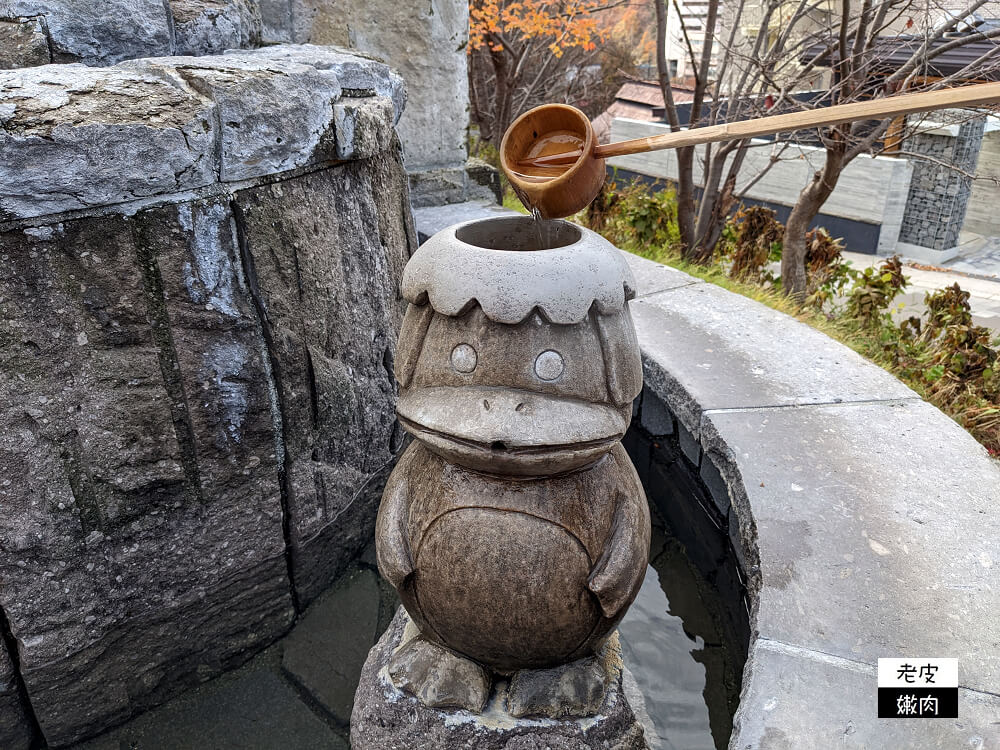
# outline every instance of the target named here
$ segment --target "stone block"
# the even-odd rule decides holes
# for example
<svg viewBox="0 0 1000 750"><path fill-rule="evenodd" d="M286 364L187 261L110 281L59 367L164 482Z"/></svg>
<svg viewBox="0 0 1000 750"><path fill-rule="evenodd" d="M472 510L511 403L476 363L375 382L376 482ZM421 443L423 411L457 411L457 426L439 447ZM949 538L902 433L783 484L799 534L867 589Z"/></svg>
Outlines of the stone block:
<svg viewBox="0 0 1000 750"><path fill-rule="evenodd" d="M0 69L14 69L49 64L51 60L47 37L41 19L37 18L18 18L8 19L0 18Z"/></svg>
<svg viewBox="0 0 1000 750"><path fill-rule="evenodd" d="M988 748L1000 742L1000 727L995 719L1000 713L1000 700L997 696L961 689L959 693L958 719L877 719L875 667L813 651L791 648L782 643L762 640L753 645L729 747L758 750L789 750L793 748L844 748L848 750L866 750L872 748L892 748L896 750L923 750L927 748Z"/></svg>
<svg viewBox="0 0 1000 750"><path fill-rule="evenodd" d="M209 202L184 215L184 208L82 219L0 235L0 292L10 335L0 350L6 385L0 384L0 468L4 476L0 496L5 512L0 522L0 602L20 647L20 666L31 703L48 743L66 745L240 662L287 627L292 618L268 400L259 382L262 360L252 319L248 320L234 280L228 218Z"/></svg>
<svg viewBox="0 0 1000 750"><path fill-rule="evenodd" d="M882 403L707 414L703 437L708 450L720 457L720 468L728 483L746 496L733 498L741 515L753 515L761 577L756 622L759 637L874 666L879 656L942 655L959 658L961 685L978 691L1000 694L1000 624L994 614L1000 610L1000 591L995 584L998 556L994 538L983 532L1000 524L1000 509L996 501L1000 469L966 431L926 402ZM748 518L744 518L743 538L749 537Z"/></svg>
<svg viewBox="0 0 1000 750"><path fill-rule="evenodd" d="M236 193L237 223L244 247L247 282L262 310L280 410L293 575L300 601L309 602L324 589L369 539L384 480L403 438L394 417L396 386L392 371L396 332L402 319L402 303L396 291L412 242L404 200L405 176L393 149L365 162L351 162L280 183L247 189Z"/></svg>
<svg viewBox="0 0 1000 750"><path fill-rule="evenodd" d="M216 136L214 105L189 90L147 72L118 68L91 68L80 66L47 66L0 73L0 182L5 186L0 201L0 220L23 218L117 203L205 186L217 180L214 147Z"/></svg>
<svg viewBox="0 0 1000 750"><path fill-rule="evenodd" d="M307 65L319 70L329 72L337 78L346 96L361 97L379 96L390 99L393 104L394 123L398 121L407 103L407 86L403 78L380 59L366 55L364 51L341 49L335 46L320 46L313 44L284 44L238 53L250 59L283 61Z"/></svg>
<svg viewBox="0 0 1000 750"><path fill-rule="evenodd" d="M729 513L731 501L728 487L715 462L708 454L703 454L699 474L709 492L714 503L720 514L724 516Z"/></svg>
<svg viewBox="0 0 1000 750"><path fill-rule="evenodd" d="M258 0L262 21L262 41L269 45L276 43L288 43L292 41L291 32L291 9L289 0Z"/></svg>
<svg viewBox="0 0 1000 750"><path fill-rule="evenodd" d="M613 672L605 698L598 714L584 720L518 719L507 711L506 683L501 681L495 687L483 714L474 714L467 711L429 708L396 688L386 674L385 666L404 638L408 617L401 607L389 628L370 653L363 670L351 722L351 745L354 750L382 750L386 748L427 748L474 747L478 750L589 750L638 750L646 748L643 730L629 704L622 686L623 665L617 637L613 636L609 643L607 662Z"/></svg>
<svg viewBox="0 0 1000 750"><path fill-rule="evenodd" d="M353 0L291 0L292 39L313 44L347 46L382 58L407 81L413 100L399 121L399 134L405 148L407 168L411 170L463 166L466 159L465 133L468 123L468 86L466 62L468 23L468 4L459 0L434 0L416 5L382 0L359 4ZM352 88L351 84L344 82L344 88Z"/></svg>
<svg viewBox="0 0 1000 750"><path fill-rule="evenodd" d="M172 17L174 33L174 55L217 55L231 49L239 49L258 46L261 42L262 30L261 12L256 0L167 0Z"/></svg>
<svg viewBox="0 0 1000 750"><path fill-rule="evenodd" d="M6 750L31 750L35 745L35 731L25 706L16 669L4 644L0 641L0 746Z"/></svg>
<svg viewBox="0 0 1000 750"><path fill-rule="evenodd" d="M388 148L394 135L393 124L393 105L390 99L376 96L359 98L345 98L334 106L334 123L336 135L336 158L347 160L368 158Z"/></svg>
<svg viewBox="0 0 1000 750"><path fill-rule="evenodd" d="M306 65L250 55L236 54L213 58L162 58L130 62L126 66L145 72L176 78L214 104L217 109L220 126L219 145L219 177L224 182L233 182L283 172L336 158L334 127L334 103L341 97L341 86L336 75Z"/></svg>
<svg viewBox="0 0 1000 750"><path fill-rule="evenodd" d="M918 397L890 374L814 329L764 305L709 284L695 284L632 301L631 310L643 351L644 376L647 386L656 392L692 435L697 438L702 411L716 409L737 409L872 399L914 399Z"/></svg>
<svg viewBox="0 0 1000 750"><path fill-rule="evenodd" d="M696 468L700 466L702 451L698 438L682 423L678 421L677 428L678 442L682 453L689 462Z"/></svg>
<svg viewBox="0 0 1000 750"><path fill-rule="evenodd" d="M58 63L80 62L88 65L101 66L112 65L123 60L147 56L168 55L172 53L172 34L164 0L103 0L99 3L92 0L0 0L0 17L43 17L51 45L52 61Z"/></svg>
<svg viewBox="0 0 1000 750"><path fill-rule="evenodd" d="M465 169L459 166L444 167L410 171L410 181L411 203L415 209L471 202L479 203L483 201L469 201L468 176Z"/></svg>

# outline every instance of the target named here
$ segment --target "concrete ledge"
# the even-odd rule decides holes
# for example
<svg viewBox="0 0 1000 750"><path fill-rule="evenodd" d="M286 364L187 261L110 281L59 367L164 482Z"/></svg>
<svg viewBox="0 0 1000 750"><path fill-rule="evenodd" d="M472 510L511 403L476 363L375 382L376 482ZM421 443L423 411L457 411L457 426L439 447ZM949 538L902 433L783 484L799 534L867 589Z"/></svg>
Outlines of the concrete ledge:
<svg viewBox="0 0 1000 750"><path fill-rule="evenodd" d="M241 183L336 161L364 159L388 147L406 96L402 81L381 62L328 48L305 45L239 52L213 57L164 57L129 61L110 68L61 65L0 72L0 182L6 186L0 199L0 222L155 199L225 183Z"/></svg>
<svg viewBox="0 0 1000 750"><path fill-rule="evenodd" d="M1000 626L1000 590L997 586L1000 468L964 430L892 377L840 344L790 318L757 303L633 256L630 261L645 295L631 303L643 354L646 383L639 419L664 424L663 409L676 416L678 431L689 435L688 458L698 465L718 511L725 516L746 576L751 606L751 645L730 749L766 748L987 747L1000 741ZM960 720L907 722L876 719L876 659L895 656L959 658Z"/></svg>

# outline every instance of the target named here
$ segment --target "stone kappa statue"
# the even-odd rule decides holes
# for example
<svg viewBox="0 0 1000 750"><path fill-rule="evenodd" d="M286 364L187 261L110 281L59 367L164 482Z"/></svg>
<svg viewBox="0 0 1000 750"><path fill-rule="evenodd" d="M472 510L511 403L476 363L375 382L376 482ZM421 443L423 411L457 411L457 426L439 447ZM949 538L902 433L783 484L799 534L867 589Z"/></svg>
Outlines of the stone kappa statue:
<svg viewBox="0 0 1000 750"><path fill-rule="evenodd" d="M379 571L395 588L419 632L388 665L393 682L430 705L483 709L493 677L562 665L595 655L637 595L646 568L650 537L649 510L640 481L620 441L630 423L633 401L642 385L640 354L627 303L634 295L634 279L621 254L600 236L563 221L538 225L529 218L502 218L454 226L430 238L412 257L404 272L403 293L409 304L400 334L394 370L401 390L397 408L400 423L415 438L389 477L378 516L376 538Z"/></svg>

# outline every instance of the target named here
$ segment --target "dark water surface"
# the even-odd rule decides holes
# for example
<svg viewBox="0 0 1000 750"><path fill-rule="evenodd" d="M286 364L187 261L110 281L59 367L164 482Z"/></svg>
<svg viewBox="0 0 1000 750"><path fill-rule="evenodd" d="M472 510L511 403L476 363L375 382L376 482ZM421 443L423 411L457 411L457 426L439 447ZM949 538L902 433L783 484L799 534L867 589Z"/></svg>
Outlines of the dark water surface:
<svg viewBox="0 0 1000 750"><path fill-rule="evenodd" d="M707 531L691 507L705 507L704 489L686 464L665 444L647 441L657 462L645 473L653 523L650 565L637 599L620 625L625 663L644 697L646 713L653 728L647 739L652 750L722 750L728 745L746 651L746 635L739 630L747 618L740 598L734 600L728 553L715 525ZM352 700L366 654L385 630L398 603L395 593L378 575L371 546L340 580L311 605L288 635L237 670L202 685L77 748L83 750L274 750L287 747L347 749ZM629 447L634 458L641 458L644 442Z"/></svg>
<svg viewBox="0 0 1000 750"><path fill-rule="evenodd" d="M654 511L650 564L639 595L619 627L625 664L631 671L645 699L646 711L655 728L656 737L646 736L652 750L722 750L727 747L732 727L732 714L738 698L738 679L743 666L739 646L728 643L720 610L725 606L718 594L696 571L679 541L668 533L661 518Z"/></svg>

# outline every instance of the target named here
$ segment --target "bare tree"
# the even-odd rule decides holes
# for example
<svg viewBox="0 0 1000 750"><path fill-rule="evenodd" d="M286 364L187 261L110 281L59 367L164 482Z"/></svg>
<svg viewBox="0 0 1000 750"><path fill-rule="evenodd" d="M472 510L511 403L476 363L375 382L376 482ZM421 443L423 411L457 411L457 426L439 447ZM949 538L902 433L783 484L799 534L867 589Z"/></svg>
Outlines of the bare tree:
<svg viewBox="0 0 1000 750"><path fill-rule="evenodd" d="M1000 47L993 48L963 70L946 77L926 78L936 58L963 45L1000 36L1000 28L952 38L954 31L987 0L972 0L958 13L931 9L925 0L824 0L738 0L720 5L720 0L709 0L706 14L697 22L704 27L700 50L692 42L677 0L655 0L661 51L656 61L670 129L695 128L770 114L850 102L901 90L933 89L980 76L997 61ZM692 261L710 258L731 208L763 174L741 175L748 149L761 146L743 140L718 145L678 150L678 220L683 253ZM806 139L824 148L824 162L799 195L787 222L782 268L784 290L797 296L805 292L805 235L845 169L858 155L882 150L890 121L878 123L861 122L829 128L821 132L789 134L772 145L766 168L785 158L801 158L801 151L793 146ZM682 122L674 100L664 53L668 4L673 4L683 27L695 89L688 123ZM890 74L872 75L885 52L888 38L895 38L895 50L906 49L906 57ZM894 142L904 141L919 124L911 124L892 133ZM794 95L817 87L828 88L826 95L815 99ZM701 166L700 184L696 184L695 165ZM911 33L915 25L922 35Z"/></svg>
<svg viewBox="0 0 1000 750"><path fill-rule="evenodd" d="M900 91L930 90L989 75L1000 60L1000 46L990 44L984 54L960 70L945 77L920 75L934 69L934 61L948 51L977 42L1000 37L1000 28L948 37L987 0L975 0L958 12L949 13L935 25L932 18L927 20L922 40L915 39L907 46L896 45L896 50L905 49L907 57L892 73L873 84L871 73L879 59L881 35L900 10L914 10L917 5L884 0L863 0L859 13L851 15L848 1L844 0L843 12L824 34L825 38L807 65L828 62L835 72L835 82L830 91L829 104L839 104ZM805 255L807 230L834 189L843 171L858 155L878 153L892 120L877 123L856 122L827 129L821 135L826 160L799 195L787 222L782 262L783 289L790 295L802 296L806 288ZM895 142L904 141L911 132L894 133ZM920 128L918 119L910 128Z"/></svg>

